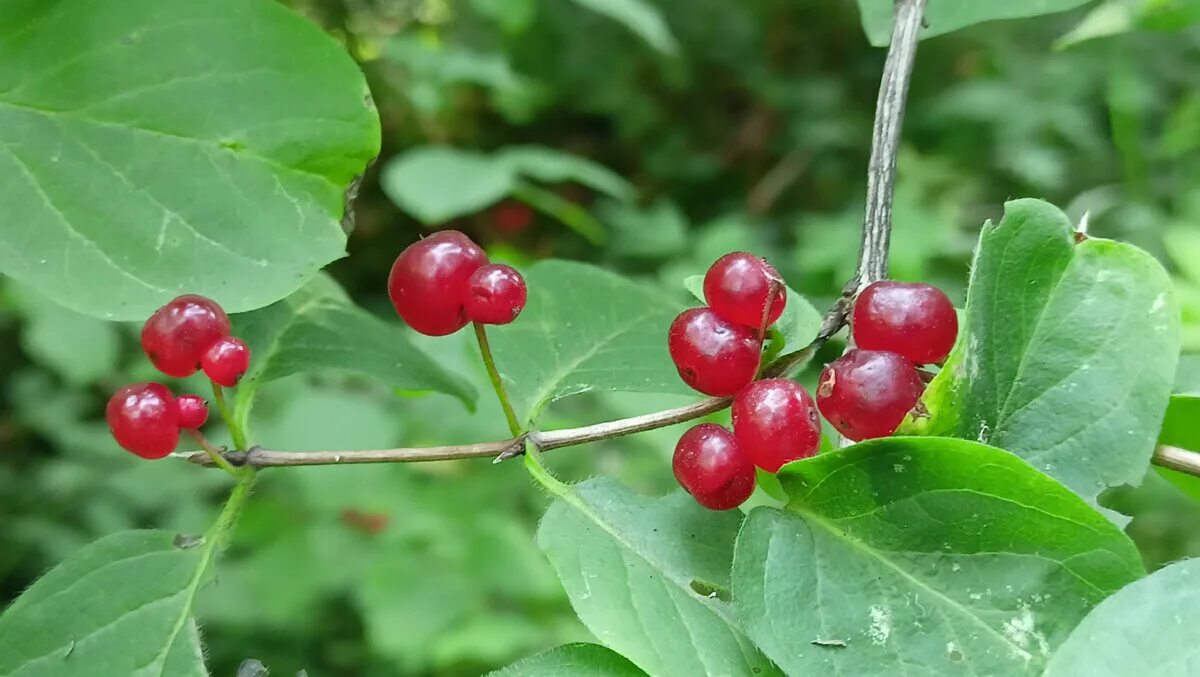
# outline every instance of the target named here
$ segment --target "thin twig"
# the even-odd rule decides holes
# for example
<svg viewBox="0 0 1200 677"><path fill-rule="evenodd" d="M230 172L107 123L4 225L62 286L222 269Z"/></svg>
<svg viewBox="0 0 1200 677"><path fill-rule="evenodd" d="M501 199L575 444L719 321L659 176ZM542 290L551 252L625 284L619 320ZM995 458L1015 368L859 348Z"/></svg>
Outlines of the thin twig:
<svg viewBox="0 0 1200 677"><path fill-rule="evenodd" d="M1194 476L1200 477L1200 453L1168 445L1160 445L1156 449L1152 458L1154 464Z"/></svg>

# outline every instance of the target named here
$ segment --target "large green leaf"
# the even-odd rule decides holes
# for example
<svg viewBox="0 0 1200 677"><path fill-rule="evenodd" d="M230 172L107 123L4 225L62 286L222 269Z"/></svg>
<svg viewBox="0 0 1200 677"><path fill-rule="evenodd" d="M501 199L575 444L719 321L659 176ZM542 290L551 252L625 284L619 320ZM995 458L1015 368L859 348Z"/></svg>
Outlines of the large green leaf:
<svg viewBox="0 0 1200 677"><path fill-rule="evenodd" d="M519 661L503 669L490 673L491 677L638 677L646 674L622 656L604 647L594 644L578 643L557 647Z"/></svg>
<svg viewBox="0 0 1200 677"><path fill-rule="evenodd" d="M164 302L185 291L214 297L232 312L254 309L283 298L344 251L345 237L341 224L345 189L379 149L379 122L363 78L352 61L322 30L270 0L131 0L113 3L96 0L0 0L0 200L6 207L0 230L0 272L27 283L65 307L107 319L142 319Z"/></svg>
<svg viewBox="0 0 1200 677"><path fill-rule="evenodd" d="M926 427L997 446L1014 453L1092 501L1106 487L1138 483L1150 458L1173 382L1179 349L1179 319L1168 275L1150 255L1129 245L1093 238L1076 245L1071 225L1059 209L1035 199L1009 202L1002 222L984 226L972 271L966 311L965 333L951 361L955 366L940 373L925 403L933 415Z"/></svg>
<svg viewBox="0 0 1200 677"><path fill-rule="evenodd" d="M708 675L768 675L776 672L739 630L728 601L730 559L742 513L706 511L681 491L659 500L638 497L613 479L597 478L572 487L552 484L559 498L546 514L538 531L538 542L551 561L580 619L604 643L656 677Z"/></svg>
<svg viewBox="0 0 1200 677"><path fill-rule="evenodd" d="M0 674L4 677L79 677L145 674L207 677L198 633L192 614L193 602L215 547L210 543L176 545L175 535L160 531L126 531L103 538L70 557L37 581L0 616Z"/></svg>
<svg viewBox="0 0 1200 677"><path fill-rule="evenodd" d="M575 3L597 13L605 15L625 26L644 40L652 47L666 54L675 54L678 50L678 44L658 8L646 0L574 0Z"/></svg>
<svg viewBox="0 0 1200 677"><path fill-rule="evenodd" d="M452 395L471 407L476 395L474 388L460 377L446 370L410 342L404 329L386 322L354 305L332 279L322 275L291 296L260 310L233 317L235 333L249 344L253 356L251 370L238 388L237 405L239 417L244 423L259 385L272 380L300 372L322 369L344 370L372 377L400 390L417 391L431 390Z"/></svg>
<svg viewBox="0 0 1200 677"><path fill-rule="evenodd" d="M1064 11L1087 3L1092 0L1007 0L1003 2L976 0L929 0L925 13L925 27L920 35L924 38L942 34L985 21L1028 17ZM895 0L858 0L863 26L872 45L886 46L890 40L893 4Z"/></svg>
<svg viewBox="0 0 1200 677"><path fill-rule="evenodd" d="M1176 446L1200 452L1200 395L1174 395L1170 399L1166 414L1163 420L1158 443Z"/></svg>
<svg viewBox="0 0 1200 677"><path fill-rule="evenodd" d="M1005 451L968 441L929 437L880 439L790 464L778 476L792 499L786 509L758 508L751 513L739 534L733 569L733 598L747 633L788 674L877 674L884 664L909 675L1034 674L1093 605L1143 573L1136 548L1120 531L1070 491Z"/></svg>
<svg viewBox="0 0 1200 677"><path fill-rule="evenodd" d="M1189 677L1200 673L1200 645L1195 636L1200 620L1200 559L1190 559L1170 565L1149 577L1131 584L1097 606L1079 625L1053 657L1045 673L1046 677L1124 677L1132 675L1153 675L1157 677Z"/></svg>
<svg viewBox="0 0 1200 677"><path fill-rule="evenodd" d="M530 292L527 307L514 323L489 330L498 368L520 410L532 421L546 404L566 396L596 390L691 394L672 364L666 346L667 327L681 308L652 285L638 284L591 265L551 260L537 263L525 272Z"/></svg>

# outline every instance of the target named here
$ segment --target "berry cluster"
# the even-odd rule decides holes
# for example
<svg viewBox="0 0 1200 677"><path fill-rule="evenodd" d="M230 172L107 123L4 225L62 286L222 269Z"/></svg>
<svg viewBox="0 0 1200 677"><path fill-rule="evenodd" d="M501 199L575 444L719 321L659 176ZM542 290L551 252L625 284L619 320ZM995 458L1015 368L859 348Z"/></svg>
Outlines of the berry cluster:
<svg viewBox="0 0 1200 677"><path fill-rule="evenodd" d="M856 441L892 435L916 404L924 391L924 380L918 366L942 361L948 356L957 338L957 316L951 300L941 291L929 284L882 281L872 284L862 291L856 301L851 318L852 336L857 347L824 367L817 390L818 407L827 420L846 438Z"/></svg>
<svg viewBox="0 0 1200 677"><path fill-rule="evenodd" d="M764 331L782 315L786 302L786 288L777 271L764 260L743 252L735 252L716 260L704 277L704 295L709 307L686 310L673 321L668 336L668 349L682 379L695 390L714 396L733 396L733 433L716 424L701 424L684 433L676 447L672 465L677 480L701 505L716 510L732 509L747 500L756 485L755 466L774 473L786 462L815 454L821 437L817 409L810 395L798 383L785 379L754 380L759 371Z"/></svg>
<svg viewBox="0 0 1200 677"><path fill-rule="evenodd" d="M141 333L141 347L155 367L167 376L182 378L201 370L217 385L234 387L249 368L250 352L245 343L230 335L231 325L227 315L216 302L198 295L183 295L157 310L146 322ZM165 385L150 382L129 385L116 392L106 405L106 419L113 436L120 446L141 457L149 459L164 458L176 448L181 429L194 430L204 425L208 417L207 402L197 395L184 395L176 398Z"/></svg>
<svg viewBox="0 0 1200 677"><path fill-rule="evenodd" d="M420 240L403 250L393 264L388 281L389 297L398 314L414 330L425 335L440 336L454 333L470 322L485 324L507 324L513 321L524 308L527 297L526 283L518 271L506 265L489 263L485 252L464 234L455 230L444 230Z"/></svg>

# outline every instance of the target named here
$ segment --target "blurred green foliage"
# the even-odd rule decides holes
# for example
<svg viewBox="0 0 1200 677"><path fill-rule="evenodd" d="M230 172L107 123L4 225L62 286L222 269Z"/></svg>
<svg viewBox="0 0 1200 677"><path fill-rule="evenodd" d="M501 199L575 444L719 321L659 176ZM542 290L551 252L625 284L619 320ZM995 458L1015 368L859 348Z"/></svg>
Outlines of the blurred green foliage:
<svg viewBox="0 0 1200 677"><path fill-rule="evenodd" d="M383 283L394 255L429 225L454 224L485 244L493 256L520 264L550 256L597 261L688 299L682 281L727 251L746 248L769 257L797 290L820 305L835 295L854 265L873 110L883 51L868 45L853 2L772 0L625 0L294 0L292 4L343 41L368 72L384 124L384 152L361 186L349 256L329 269L357 302L391 320ZM1184 9L1167 17L1130 11L1124 24L1094 13L1139 4L1113 2L1038 19L988 24L923 42L916 65L896 194L893 275L940 283L960 299L976 229L1012 196L1037 196L1062 205L1094 235L1127 239L1157 254L1173 271L1184 312L1185 350L1200 352L1200 33ZM472 675L564 641L588 640L531 535L547 502L518 465L474 462L270 471L266 473L200 611L213 674L231 674L241 659L256 657L281 674ZM45 569L99 535L138 525L201 532L228 483L224 476L171 462L140 463L111 443L100 416L107 394L126 381L155 377L136 347L136 328L77 316L8 281L0 292L0 599L8 601ZM266 383L254 414L254 440L277 449L348 449L480 441L506 435L498 406L485 396L474 413L449 396L399 394L343 374L323 373ZM676 427L550 456L557 472L573 480L597 473L616 475L643 493L661 493L673 484L667 459L680 430ZM1137 516L1130 529L1152 566L1200 552L1200 529L1180 526L1178 505L1196 512L1177 487L1154 474L1146 489L1118 492L1111 504ZM597 395L571 399L551 411L547 426L575 425L663 408L688 399L645 395ZM449 369L485 385L468 336L415 339ZM416 172L429 186L396 194L387 179L433 153L445 175ZM462 198L467 175L474 176L469 208L444 208L444 194ZM189 381L178 388L203 393L203 383Z"/></svg>

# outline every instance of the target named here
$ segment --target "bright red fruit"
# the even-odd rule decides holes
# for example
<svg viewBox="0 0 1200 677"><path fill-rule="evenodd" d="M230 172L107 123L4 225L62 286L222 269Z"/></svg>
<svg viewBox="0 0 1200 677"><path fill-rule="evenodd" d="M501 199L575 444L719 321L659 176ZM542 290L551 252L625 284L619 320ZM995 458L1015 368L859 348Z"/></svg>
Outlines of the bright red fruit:
<svg viewBox="0 0 1200 677"><path fill-rule="evenodd" d="M691 387L702 393L713 396L731 396L752 381L757 372L761 355L761 342L752 330L725 320L710 308L693 308L683 312L671 323L668 336L668 346L670 354L682 379Z"/></svg>
<svg viewBox="0 0 1200 677"><path fill-rule="evenodd" d="M672 465L676 479L702 506L714 510L728 510L741 505L754 491L756 480L754 465L741 451L734 436L724 428L716 424L702 423L690 429L682 435L676 446Z"/></svg>
<svg viewBox="0 0 1200 677"><path fill-rule="evenodd" d="M755 465L769 472L777 472L785 463L814 455L819 448L821 431L817 410L812 398L802 386L788 379L765 379L753 383L739 392L733 401L732 414L734 433L740 447Z"/></svg>
<svg viewBox="0 0 1200 677"><path fill-rule="evenodd" d="M496 230L506 234L513 235L518 234L526 230L531 223L534 215L532 209L523 203L513 200L506 200L492 207L490 211Z"/></svg>
<svg viewBox="0 0 1200 677"><path fill-rule="evenodd" d="M141 343L144 351L156 368L166 375L179 378L191 375L199 368L202 354L216 340L230 333L230 323L228 317L216 302L199 295L183 295L173 300L158 310L146 321L141 333Z"/></svg>
<svg viewBox="0 0 1200 677"><path fill-rule="evenodd" d="M464 302L467 318L471 321L486 324L507 324L513 321L524 308L527 298L527 289L525 281L519 272L509 266L501 264L487 264L476 269L468 279L467 292Z"/></svg>
<svg viewBox="0 0 1200 677"><path fill-rule="evenodd" d="M705 298L709 306L721 316L729 321L754 329L763 327L763 317L767 302L771 299L770 313L765 326L770 326L781 316L786 304L786 290L782 278L774 268L763 259L745 252L734 252L721 257L710 267L705 276L703 286ZM772 282L776 285L772 294Z"/></svg>
<svg viewBox="0 0 1200 677"><path fill-rule="evenodd" d="M855 441L890 436L917 403L924 389L924 384L915 366L905 358L893 352L853 349L823 368L817 392L817 400L821 413L845 437Z"/></svg>
<svg viewBox="0 0 1200 677"><path fill-rule="evenodd" d="M181 395L176 399L177 415L177 421L180 428L189 429L199 428L205 424L209 414L206 401L198 395Z"/></svg>
<svg viewBox="0 0 1200 677"><path fill-rule="evenodd" d="M472 273L487 262L487 257L481 248L460 231L448 230L438 232L407 247L395 260L388 279L389 296L395 309L404 321L417 332L433 336L448 335L462 328L468 321L464 306L468 281Z"/></svg>
<svg viewBox="0 0 1200 677"><path fill-rule="evenodd" d="M214 382L222 386L229 387L236 386L249 367L250 361L250 349L241 340L234 337L224 337L215 342L204 354L202 358L202 367L205 374Z"/></svg>
<svg viewBox="0 0 1200 677"><path fill-rule="evenodd" d="M890 351L899 354L916 364L927 364L939 362L947 357L956 340L958 329L957 315L950 299L940 290L928 284L891 281L880 281L870 285L860 293L853 310L852 331L855 344L861 349Z"/></svg>
<svg viewBox="0 0 1200 677"><path fill-rule="evenodd" d="M119 445L142 458L157 459L167 456L176 448L179 438L178 412L174 397L166 386L156 383L136 383L121 389L112 396L106 406L106 419L112 435Z"/></svg>

